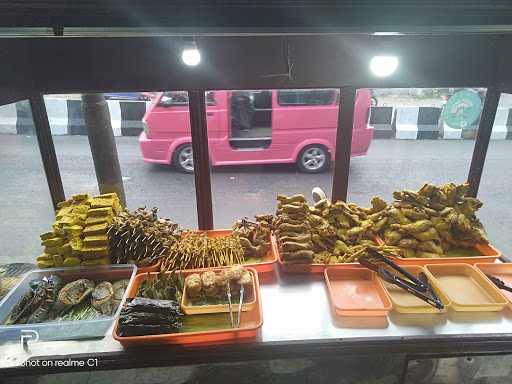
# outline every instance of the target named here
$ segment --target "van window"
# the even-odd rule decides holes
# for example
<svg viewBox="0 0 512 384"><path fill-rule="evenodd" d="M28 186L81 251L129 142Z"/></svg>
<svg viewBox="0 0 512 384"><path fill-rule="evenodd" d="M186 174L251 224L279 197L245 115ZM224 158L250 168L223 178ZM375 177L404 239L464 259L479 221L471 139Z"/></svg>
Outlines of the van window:
<svg viewBox="0 0 512 384"><path fill-rule="evenodd" d="M335 94L335 90L325 89L313 89L311 90L282 90L278 91L278 104L282 106L293 105L331 105L333 102Z"/></svg>
<svg viewBox="0 0 512 384"><path fill-rule="evenodd" d="M165 92L161 99L160 104L166 106L188 106L188 92L184 91L168 91L170 92ZM214 105L216 104L214 92L211 91L206 92L206 97L207 105Z"/></svg>

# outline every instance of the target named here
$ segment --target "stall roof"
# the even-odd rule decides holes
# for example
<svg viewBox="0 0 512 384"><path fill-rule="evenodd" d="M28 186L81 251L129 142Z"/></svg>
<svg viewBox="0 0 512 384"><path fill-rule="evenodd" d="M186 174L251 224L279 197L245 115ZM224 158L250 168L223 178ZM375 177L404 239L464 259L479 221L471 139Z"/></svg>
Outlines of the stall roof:
<svg viewBox="0 0 512 384"><path fill-rule="evenodd" d="M404 32L501 31L510 29L512 17L512 2L505 0L475 0L470 2L463 0L440 1L402 0L387 1L375 0L265 0L261 1L241 0L234 1L218 0L152 0L120 0L114 1L92 0L76 0L72 2L65 0L25 0L3 2L0 6L0 27L73 27L120 28L143 27L162 28L174 31L209 32L267 32L272 31L285 32L352 32L397 31Z"/></svg>

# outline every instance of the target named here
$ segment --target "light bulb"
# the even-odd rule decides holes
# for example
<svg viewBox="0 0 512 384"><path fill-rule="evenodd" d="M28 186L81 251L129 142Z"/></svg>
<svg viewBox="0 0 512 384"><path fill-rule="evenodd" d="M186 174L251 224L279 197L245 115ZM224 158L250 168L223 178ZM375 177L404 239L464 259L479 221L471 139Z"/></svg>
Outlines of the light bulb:
<svg viewBox="0 0 512 384"><path fill-rule="evenodd" d="M186 65L191 66L196 66L200 63L201 59L201 55L200 52L195 44L192 44L194 45L185 48L182 52L182 60Z"/></svg>
<svg viewBox="0 0 512 384"><path fill-rule="evenodd" d="M399 62L398 58L394 56L374 56L370 62L370 69L375 76L380 77L385 77L389 76L395 72L398 66Z"/></svg>

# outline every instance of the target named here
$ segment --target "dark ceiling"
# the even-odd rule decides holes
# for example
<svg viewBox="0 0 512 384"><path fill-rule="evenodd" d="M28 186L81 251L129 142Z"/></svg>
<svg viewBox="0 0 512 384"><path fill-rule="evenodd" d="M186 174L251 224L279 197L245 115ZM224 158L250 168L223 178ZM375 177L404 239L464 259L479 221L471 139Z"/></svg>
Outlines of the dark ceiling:
<svg viewBox="0 0 512 384"><path fill-rule="evenodd" d="M447 1L401 0L388 1L372 0L337 1L331 0L285 0L244 1L186 0L171 1L155 0L55 0L51 1L35 0L1 0L0 5L0 27L53 27L57 26L72 27L157 27L177 30L229 32L246 31L327 32L346 31L356 32L375 31L437 31L458 30L470 31L507 29L512 23L512 1L452 0Z"/></svg>

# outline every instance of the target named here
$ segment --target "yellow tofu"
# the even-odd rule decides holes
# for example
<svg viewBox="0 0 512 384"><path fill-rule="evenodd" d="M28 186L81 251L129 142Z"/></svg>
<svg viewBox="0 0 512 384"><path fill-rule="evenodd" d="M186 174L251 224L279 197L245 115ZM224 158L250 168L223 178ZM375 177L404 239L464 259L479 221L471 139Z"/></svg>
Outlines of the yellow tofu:
<svg viewBox="0 0 512 384"><path fill-rule="evenodd" d="M42 241L41 244L42 246L49 247L58 247L63 245L64 241L61 237L54 237Z"/></svg>
<svg viewBox="0 0 512 384"><path fill-rule="evenodd" d="M36 258L37 263L38 262L43 261L49 261L53 263L53 261L52 256L45 253L42 254Z"/></svg>
<svg viewBox="0 0 512 384"><path fill-rule="evenodd" d="M86 215L90 208L89 205L82 204L72 207L72 212L76 214L84 214Z"/></svg>
<svg viewBox="0 0 512 384"><path fill-rule="evenodd" d="M85 221L85 225L86 227L94 225L104 223L108 223L109 225L112 221L112 217L104 216L106 217L88 217Z"/></svg>
<svg viewBox="0 0 512 384"><path fill-rule="evenodd" d="M64 258L69 257L71 256L72 252L72 248L70 243L65 243L62 247L62 254Z"/></svg>
<svg viewBox="0 0 512 384"><path fill-rule="evenodd" d="M61 246L58 246L54 247L44 247L44 253L51 255L61 254L63 253L63 249Z"/></svg>
<svg viewBox="0 0 512 384"><path fill-rule="evenodd" d="M60 255L52 255L53 262L56 267L59 267L63 265L63 260L64 260L62 256Z"/></svg>
<svg viewBox="0 0 512 384"><path fill-rule="evenodd" d="M55 233L53 231L51 232L46 232L41 234L40 237L41 240L45 240L55 237Z"/></svg>
<svg viewBox="0 0 512 384"><path fill-rule="evenodd" d="M118 199L118 197L116 193L114 192L111 193L101 194L94 197L94 198L107 199Z"/></svg>
<svg viewBox="0 0 512 384"><path fill-rule="evenodd" d="M106 221L102 223L88 226L84 228L83 233L86 236L98 235L102 235L106 234L109 225Z"/></svg>
<svg viewBox="0 0 512 384"><path fill-rule="evenodd" d="M59 209L56 215L56 219L59 220L61 219L66 215L72 212L73 208L73 206L66 206L60 209Z"/></svg>
<svg viewBox="0 0 512 384"><path fill-rule="evenodd" d="M82 226L78 225L72 225L70 226L64 226L63 229L71 238L79 238L81 235L84 229Z"/></svg>
<svg viewBox="0 0 512 384"><path fill-rule="evenodd" d="M63 266L69 267L74 266L80 265L81 261L78 257L66 257L63 262Z"/></svg>
<svg viewBox="0 0 512 384"><path fill-rule="evenodd" d="M106 257L107 258L102 258L86 260L82 261L81 265L87 266L98 265L107 265L111 264L110 258Z"/></svg>
<svg viewBox="0 0 512 384"><path fill-rule="evenodd" d="M100 208L90 209L88 213L88 217L102 217L114 215L111 207L102 207L104 208Z"/></svg>
<svg viewBox="0 0 512 384"><path fill-rule="evenodd" d="M86 193L82 193L84 194L78 194L72 195L71 199L74 201L81 201L86 200L90 198L90 195Z"/></svg>
<svg viewBox="0 0 512 384"><path fill-rule="evenodd" d="M91 200L91 208L95 209L97 208L108 207L112 207L114 203L114 200L110 199L104 199L96 197Z"/></svg>
<svg viewBox="0 0 512 384"><path fill-rule="evenodd" d="M81 250L81 258L84 259L92 259L101 257L105 257L109 255L108 249L109 248L105 246L101 247L87 247L83 246Z"/></svg>
<svg viewBox="0 0 512 384"><path fill-rule="evenodd" d="M93 236L88 236L83 239L83 243L85 247L103 247L108 245L108 239L106 235L95 235Z"/></svg>

